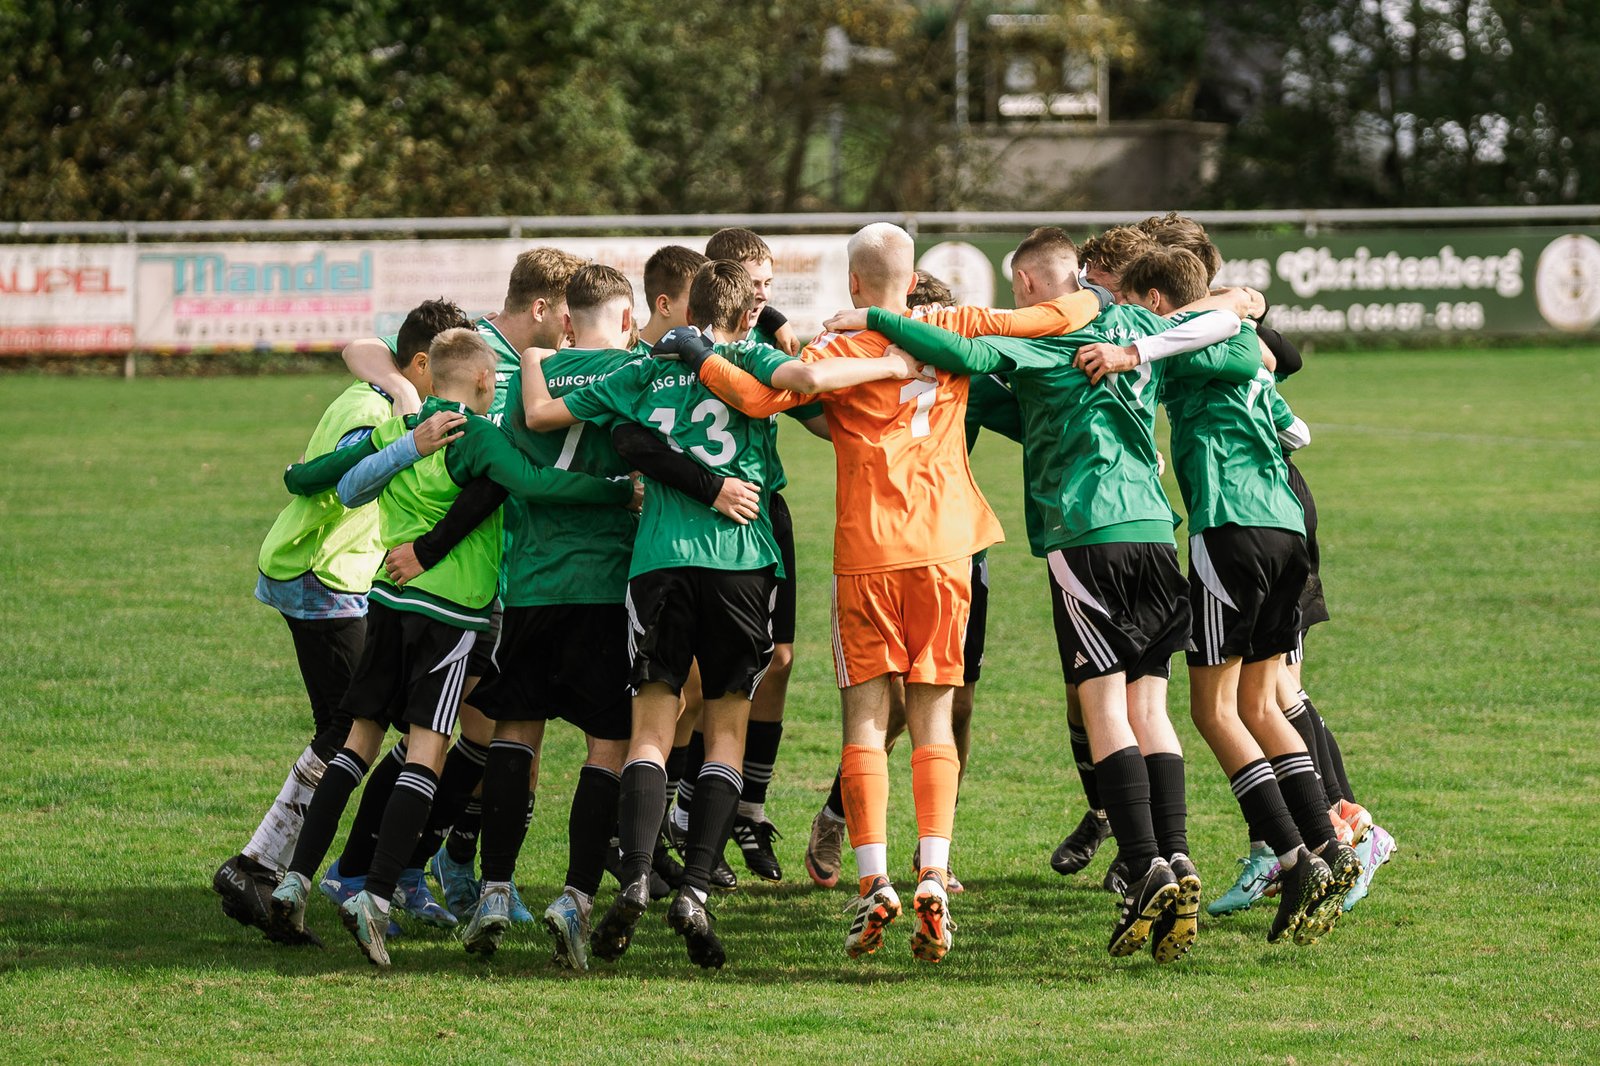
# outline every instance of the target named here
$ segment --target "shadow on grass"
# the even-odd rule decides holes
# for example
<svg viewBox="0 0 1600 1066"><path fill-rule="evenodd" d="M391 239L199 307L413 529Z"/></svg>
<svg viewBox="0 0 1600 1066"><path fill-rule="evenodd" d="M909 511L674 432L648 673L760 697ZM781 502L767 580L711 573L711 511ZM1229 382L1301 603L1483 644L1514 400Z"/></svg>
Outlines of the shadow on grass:
<svg viewBox="0 0 1600 1066"><path fill-rule="evenodd" d="M877 957L847 960L841 946L848 923L846 890L821 890L808 883L747 886L712 901L718 932L728 949L729 964L714 980L753 985L800 981L858 985L938 978L997 985L1028 981L1050 984L1140 980L1152 974L1270 964L1297 965L1308 953L1286 948L1271 949L1262 941L1269 916L1264 912L1202 925L1202 947L1180 967L1155 967L1148 957L1112 961L1104 951L1117 903L1087 877L1068 879L1045 874L984 878L951 904L957 927L955 950L938 968L912 962L905 944L913 926L908 916L895 923ZM101 968L185 971L217 969L283 976L365 973L367 968L326 900L313 900L307 924L327 941L325 949L282 947L222 915L217 898L204 884L93 889L51 888L0 891L0 972ZM540 924L512 928L492 961L467 955L450 932L414 925L391 943L395 974L435 974L549 981L604 979L700 980L706 976L685 961L681 943L664 924L665 900L644 917L628 955L617 964L595 963L587 979L551 965L549 944ZM523 883L524 894L534 911L559 888ZM615 886L603 885L596 907L609 906Z"/></svg>

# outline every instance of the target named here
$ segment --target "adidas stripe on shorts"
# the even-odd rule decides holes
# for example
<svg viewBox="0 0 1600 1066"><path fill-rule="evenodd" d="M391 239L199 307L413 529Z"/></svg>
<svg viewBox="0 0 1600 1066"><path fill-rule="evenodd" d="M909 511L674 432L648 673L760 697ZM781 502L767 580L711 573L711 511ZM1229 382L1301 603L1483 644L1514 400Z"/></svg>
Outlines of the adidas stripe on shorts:
<svg viewBox="0 0 1600 1066"><path fill-rule="evenodd" d="M342 707L351 717L368 719L403 730L414 724L448 736L455 726L471 653L478 633L452 626L415 612L394 610L375 600L369 602L366 643Z"/></svg>
<svg viewBox="0 0 1600 1066"><path fill-rule="evenodd" d="M1053 617L1064 678L1071 685L1116 673L1126 673L1129 683L1145 676L1169 677L1171 655L1190 646L1189 600L1174 545L1158 543L1109 543L1059 549L1047 555Z"/></svg>

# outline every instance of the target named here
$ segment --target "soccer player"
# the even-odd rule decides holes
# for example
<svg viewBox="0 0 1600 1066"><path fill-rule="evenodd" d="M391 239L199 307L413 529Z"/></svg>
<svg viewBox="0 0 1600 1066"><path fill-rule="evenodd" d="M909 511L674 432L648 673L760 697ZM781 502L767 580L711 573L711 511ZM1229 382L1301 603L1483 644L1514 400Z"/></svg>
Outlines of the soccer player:
<svg viewBox="0 0 1600 1066"><path fill-rule="evenodd" d="M620 821L624 858L622 888L590 938L594 955L613 960L623 955L650 900L648 872L665 805L665 765L690 664L698 661L703 685L706 759L696 782L697 801L689 824L684 883L668 912L668 922L683 937L690 960L705 968L721 967L726 955L705 907L710 868L729 836L742 784L740 772L750 701L771 656L770 605L780 558L766 513L745 525L733 523L669 488L652 487L647 495L629 571L627 605L632 656L633 728L621 780ZM561 397L551 397L541 374L525 375L525 413L530 428L548 432L586 421L606 422L619 417L654 426L708 466L765 486L771 476L772 438L766 422L738 414L705 389L691 370L670 361L642 359ZM711 262L697 274L690 292L690 318L712 330L712 340L741 338L748 328L755 298L747 273L737 263ZM903 361L884 359L874 365L842 363L812 385L818 388L881 378L905 369Z"/></svg>
<svg viewBox="0 0 1600 1066"><path fill-rule="evenodd" d="M1115 294L1120 292L1121 273L1132 260L1157 245L1150 234L1136 227L1120 226L1111 228L1086 240L1081 250L1082 277L1087 283L1100 286Z"/></svg>
<svg viewBox="0 0 1600 1066"><path fill-rule="evenodd" d="M314 735L248 843L217 870L212 883L229 918L267 930L270 926L270 896L298 838L307 803L350 724L339 708L364 641L368 590L382 557L376 507L345 508L331 490L312 497L295 497L280 513L259 552L256 598L280 611L289 629L312 711ZM378 424L393 417L390 395L359 380L344 390L324 412L303 453L312 457L367 439ZM468 324L459 307L443 301L427 301L412 310L402 324L392 365L396 373L419 392L431 392L427 348L439 331ZM461 417L444 412L416 428L416 450L427 455L443 444Z"/></svg>
<svg viewBox="0 0 1600 1066"><path fill-rule="evenodd" d="M947 871L959 771L952 727L952 690L963 682L962 637L970 610L970 557L1004 535L972 478L965 448L964 418L968 395L967 378L931 371L912 380L877 382L823 396L838 471L834 574L834 652L843 713L842 796L861 889L844 947L851 958L874 952L902 906L888 876L886 832L888 789L886 741L892 675L904 676L921 864L913 904L918 920L911 942L916 958L939 962L953 943L948 913ZM885 223L868 225L851 238L848 247L853 329L864 325L865 309L875 304L907 314L906 296L914 285L913 241L902 229ZM961 308L929 313L932 321L964 322L991 333L1061 333L1081 325L1098 313L1099 301L1089 293L1014 313ZM715 392L752 416L768 415L806 401L808 397L768 385L714 354L700 368L701 379ZM881 332L826 333L801 353L800 360L880 358L890 343Z"/></svg>
<svg viewBox="0 0 1600 1066"><path fill-rule="evenodd" d="M542 246L520 253L512 267L501 311L478 319L475 326L496 355L495 394L486 416L499 426L507 403L507 385L520 364L520 351L529 346L558 348L563 338L566 283L585 260L554 247ZM452 750L438 796L434 820L418 848L434 845L436 850L418 860L431 866L452 915L461 918L480 895L472 871L481 804L471 798L480 781L494 725L467 701L461 711L461 738ZM387 796L404 765L406 756L403 739L372 772L344 850L323 878L322 889L340 903L361 889L361 878L369 864ZM384 338L369 338L347 345L343 359L354 374L386 389L394 387L398 413L412 413L421 401L388 370L388 344ZM486 637L475 645L462 695L467 700L481 679L492 672L490 656L500 626L501 610L494 609ZM534 920L513 888L513 918L521 923ZM409 547L397 548L400 566L416 564ZM451 835L443 847L437 847L438 834L448 829Z"/></svg>
<svg viewBox="0 0 1600 1066"><path fill-rule="evenodd" d="M986 550L973 555L971 575L972 603L963 646L963 685L952 696L952 729L959 765L958 779L963 781L969 764L972 714L984 656L989 590ZM805 868L815 884L828 889L837 884L840 876L845 825L840 774L837 770L828 798L813 820L805 856ZM995 375L981 375L971 380L965 430L969 455L981 431L986 428L1021 442L1021 423L1016 401L1007 384ZM915 273L915 283L906 300L909 309L951 307L956 301L947 284L920 268ZM891 685L891 707L885 747L888 752L905 730L904 686L897 677ZM947 891L952 895L962 894L966 888L947 864ZM913 870L921 870L920 855L913 852Z"/></svg>
<svg viewBox="0 0 1600 1066"><path fill-rule="evenodd" d="M1166 713L1166 684L1172 652L1190 647L1188 605L1172 535L1172 513L1160 484L1153 432L1153 402L1164 379L1249 381L1261 365L1253 350L1206 347L1239 331L1239 317L1225 311L1204 313L1178 328L1140 308L1116 305L1079 332L1049 339L972 341L892 313L870 311L869 322L920 358L959 374L1005 372L1021 406L1029 497L1028 524L1033 554L1046 559L1064 680L1076 687L1095 763L1093 770L1130 875L1108 950L1116 957L1131 954L1153 936L1156 961L1171 962L1186 953L1195 938L1200 891L1199 875L1188 855L1182 751ZM1162 332L1167 351L1207 350L1150 364L1140 372L1096 385L1072 363L1080 346L1106 339L1139 340ZM1052 227L1035 230L1021 244L1012 261L1029 265L1034 279L1052 278L1039 292L1018 291L1019 304L1076 283L1076 251L1065 233Z"/></svg>
<svg viewBox="0 0 1600 1066"><path fill-rule="evenodd" d="M345 805L376 754L389 724L408 732L406 764L388 799L364 889L341 905L341 918L372 964L389 966L385 938L395 884L426 823L458 710L470 652L478 634L487 628L500 569L501 529L496 519L476 527L441 563L402 588L376 577L370 597L367 641L342 707L354 719L343 747L336 753L307 811L305 828L272 902L274 928L292 934L303 929L310 880L332 840ZM621 505L632 499L631 486L562 471L534 469L484 415L494 398L495 353L478 332L462 328L439 333L428 350L435 394L422 406L423 418L441 410L475 414L460 425L462 437L440 452L395 474L379 498L380 535L387 546L410 540L442 517L465 483L486 475L526 499ZM415 417L380 423L370 439L291 468L285 480L300 489L334 483L360 461L404 434Z"/></svg>
<svg viewBox="0 0 1600 1066"><path fill-rule="evenodd" d="M1161 396L1172 427L1172 456L1190 524L1190 597L1196 650L1189 653L1192 718L1228 776L1246 818L1279 858L1282 896L1267 939L1292 934L1297 943L1310 943L1333 928L1344 895L1361 874L1355 851L1337 841L1306 746L1273 700L1283 655L1294 646L1299 624L1298 601L1308 573L1302 510L1288 486L1277 430L1268 411L1270 375L1247 382L1169 380ZM1122 276L1123 298L1165 315L1204 296L1208 276L1203 262L1185 249L1156 248L1128 265ZM1258 346L1254 330L1248 326L1230 344ZM1093 360L1086 348L1079 360Z"/></svg>
<svg viewBox="0 0 1600 1066"><path fill-rule="evenodd" d="M468 952L493 953L509 920L510 886L524 831L529 779L549 717L562 717L584 730L588 752L570 808L568 865L564 890L543 912L558 963L586 970L590 915L617 819L621 772L630 734L628 619L624 604L637 524L631 515L601 508L547 506L519 509L512 518L505 623L495 654L498 672L479 693L479 704L497 724L485 774L485 817L482 838L483 890L463 939ZM606 378L638 358L627 346L633 322L633 289L615 268L592 264L579 270L567 285L567 319L572 345L528 365L513 378L513 395L526 395L520 375L542 374L548 395L563 395ZM519 416L506 422L508 435L537 465L610 477L626 475L629 469L603 427L579 421L564 431L537 433Z"/></svg>
<svg viewBox="0 0 1600 1066"><path fill-rule="evenodd" d="M766 816L765 802L781 741L787 689L793 666L796 599L793 521L782 492L788 481L780 458L774 450L774 477L767 505L784 564L773 612L774 650L771 663L752 702L742 790L732 834L748 870L768 882L781 882L783 870L772 845L778 830ZM744 228L724 228L707 239L706 254L711 260L739 262L750 276L755 293L757 320L749 339L792 355L799 349L795 332L770 303L775 260L770 246L756 233ZM700 702L691 691L686 710L672 758L681 762L676 808L671 812L669 830L681 846L694 800L694 784L704 757L704 738L696 731L684 739L684 727L696 720ZM818 436L827 436L820 405L811 404L786 412ZM712 884L729 890L737 885L731 870L719 859ZM776 449L776 424L772 429Z"/></svg>

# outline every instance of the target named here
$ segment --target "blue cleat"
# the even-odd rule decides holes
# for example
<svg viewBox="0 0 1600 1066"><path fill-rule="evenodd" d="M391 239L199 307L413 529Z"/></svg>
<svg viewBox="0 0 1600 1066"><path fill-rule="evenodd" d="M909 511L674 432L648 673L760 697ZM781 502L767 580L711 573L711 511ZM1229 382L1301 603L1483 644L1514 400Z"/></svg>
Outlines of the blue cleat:
<svg viewBox="0 0 1600 1066"><path fill-rule="evenodd" d="M502 885L487 885L476 904L471 917L463 933L463 942L467 952L490 957L497 950L504 932L510 923L510 892Z"/></svg>
<svg viewBox="0 0 1600 1066"><path fill-rule="evenodd" d="M446 847L442 846L429 861L429 868L440 888L446 908L458 919L466 920L476 905L481 893L481 883L474 877L473 863L457 863L449 855Z"/></svg>
<svg viewBox="0 0 1600 1066"><path fill-rule="evenodd" d="M398 879L395 900L406 913L426 924L441 928L451 928L457 925L458 919L435 899L427 885L422 868L404 870Z"/></svg>
<svg viewBox="0 0 1600 1066"><path fill-rule="evenodd" d="M509 898L509 917L512 922L518 924L530 924L535 920L533 915L522 900L516 885L514 881L510 883Z"/></svg>
<svg viewBox="0 0 1600 1066"><path fill-rule="evenodd" d="M340 872L337 858L325 872L318 886L319 891L337 907L341 907L352 898L365 890L366 875L346 876ZM393 938L401 936L403 932L398 924L391 917L386 932L386 937Z"/></svg>
<svg viewBox="0 0 1600 1066"><path fill-rule="evenodd" d="M545 928L552 938L555 963L581 972L588 970L588 957L589 916L570 891L565 891L545 909L543 917Z"/></svg>
<svg viewBox="0 0 1600 1066"><path fill-rule="evenodd" d="M1206 905L1208 915L1217 917L1248 909L1262 896L1276 875L1278 866L1276 856L1267 846L1252 848L1249 855L1239 860L1241 870L1235 882L1222 896Z"/></svg>

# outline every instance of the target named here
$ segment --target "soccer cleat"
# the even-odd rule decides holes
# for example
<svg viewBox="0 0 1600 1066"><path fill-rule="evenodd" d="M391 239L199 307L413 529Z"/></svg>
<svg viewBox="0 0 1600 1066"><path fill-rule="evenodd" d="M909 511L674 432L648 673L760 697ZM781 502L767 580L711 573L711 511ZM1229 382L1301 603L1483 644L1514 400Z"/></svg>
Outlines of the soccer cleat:
<svg viewBox="0 0 1600 1066"><path fill-rule="evenodd" d="M1263 846L1253 847L1249 855L1238 860L1241 870L1233 885L1219 898L1207 904L1206 911L1210 916L1218 917L1249 909L1256 900L1260 899L1277 874L1277 858L1270 848Z"/></svg>
<svg viewBox="0 0 1600 1066"><path fill-rule="evenodd" d="M465 950L469 953L481 954L487 958L494 954L506 929L511 923L511 890L503 884L485 885L462 935Z"/></svg>
<svg viewBox="0 0 1600 1066"><path fill-rule="evenodd" d="M306 944L322 946L320 939L304 927L304 918L309 892L309 881L301 875L291 872L286 872L277 888L272 894L270 903L271 913L270 924L266 931L269 938L276 942L293 945Z"/></svg>
<svg viewBox="0 0 1600 1066"><path fill-rule="evenodd" d="M949 918L947 888L941 870L924 870L913 899L913 910L917 921L911 937L912 955L921 961L937 963L943 959L951 947L955 925Z"/></svg>
<svg viewBox="0 0 1600 1066"><path fill-rule="evenodd" d="M683 938L690 961L706 969L719 969L724 965L726 958L724 948L712 928L713 918L688 886L678 892L667 914L667 923Z"/></svg>
<svg viewBox="0 0 1600 1066"><path fill-rule="evenodd" d="M887 878L881 876L875 879L866 893L852 900L849 906L855 910L845 941L846 952L852 959L875 952L882 944L885 927L901 913L901 904L897 894Z"/></svg>
<svg viewBox="0 0 1600 1066"><path fill-rule="evenodd" d="M647 909L650 901L648 874L638 877L622 886L612 904L590 936L590 951L596 957L610 961L618 960L628 949L637 923Z"/></svg>
<svg viewBox="0 0 1600 1066"><path fill-rule="evenodd" d="M509 917L511 922L515 924L530 924L535 920L533 915L520 896L519 891L514 881L510 883L509 896Z"/></svg>
<svg viewBox="0 0 1600 1066"><path fill-rule="evenodd" d="M737 887L737 879L732 869L727 863L724 857L718 856L709 875L708 884L710 888L726 892L734 891ZM667 833L674 850L683 858L687 858L687 830L679 827L669 816L667 820ZM661 898L657 894L651 898Z"/></svg>
<svg viewBox="0 0 1600 1066"><path fill-rule="evenodd" d="M1153 859L1144 875L1126 885L1119 914L1107 949L1113 957L1125 957L1139 950L1149 938L1153 921L1174 904L1180 892L1176 877L1166 861L1158 857Z"/></svg>
<svg viewBox="0 0 1600 1066"><path fill-rule="evenodd" d="M1292 935L1298 944L1308 945L1316 941L1316 933L1307 927L1318 908L1328 895L1332 885L1332 876L1326 863L1301 845L1298 850L1298 859L1294 866L1282 869L1279 876L1279 904L1267 936L1268 942L1277 942L1287 934Z"/></svg>
<svg viewBox="0 0 1600 1066"><path fill-rule="evenodd" d="M1372 825L1369 832L1357 846L1355 851L1362 862L1362 872L1355 885L1345 894L1342 904L1343 911L1349 911L1367 895L1377 870L1391 858L1397 847L1392 835L1380 826Z"/></svg>
<svg viewBox="0 0 1600 1066"><path fill-rule="evenodd" d="M1110 837L1111 832L1108 821L1091 810L1085 813L1079 824L1061 843L1052 854L1050 861L1051 866L1057 873L1066 876L1079 872L1089 865L1101 844Z"/></svg>
<svg viewBox="0 0 1600 1066"><path fill-rule="evenodd" d="M216 871L212 880L212 888L221 898L221 909L225 915L243 925L270 931L272 911L271 906L272 894L280 882L275 871L241 853L226 860Z"/></svg>
<svg viewBox="0 0 1600 1066"><path fill-rule="evenodd" d="M588 915L570 891L564 891L543 912L544 924L553 941L554 961L561 966L582 972L588 970Z"/></svg>
<svg viewBox="0 0 1600 1066"><path fill-rule="evenodd" d="M442 846L429 861L429 867L444 897L444 904L458 920L465 919L471 912L481 893L481 883L474 877L473 862L458 863L451 858L446 847Z"/></svg>
<svg viewBox="0 0 1600 1066"><path fill-rule="evenodd" d="M1350 825L1340 816L1337 806L1329 808L1329 819L1334 831L1335 838L1340 844L1352 845L1355 839Z"/></svg>
<svg viewBox="0 0 1600 1066"><path fill-rule="evenodd" d="M340 871L339 862L336 858L326 871L318 885L318 890L338 908L365 888L366 875L346 876Z"/></svg>
<svg viewBox="0 0 1600 1066"><path fill-rule="evenodd" d="M453 928L458 922L456 916L437 901L428 887L421 868L403 870L396 885L396 900L404 911L425 924L441 928Z"/></svg>
<svg viewBox="0 0 1600 1066"><path fill-rule="evenodd" d="M1352 843L1358 843L1365 839L1367 835L1372 829L1374 824L1370 812L1360 805L1348 800L1339 800L1338 811L1341 816L1351 828L1353 839Z"/></svg>
<svg viewBox="0 0 1600 1066"><path fill-rule="evenodd" d="M1103 889L1115 895L1121 896L1125 894L1131 877L1131 873L1119 850L1108 869L1102 883Z"/></svg>
<svg viewBox="0 0 1600 1066"><path fill-rule="evenodd" d="M1189 856L1180 853L1173 856L1169 864L1180 890L1169 908L1163 911L1152 924L1150 933L1153 957L1157 963L1164 964L1176 961L1186 955L1195 941L1198 925L1197 919L1202 888L1197 870Z"/></svg>
<svg viewBox="0 0 1600 1066"><path fill-rule="evenodd" d="M844 820L837 820L820 810L812 823L805 858L805 866L808 874L816 885L826 888L832 888L838 883L842 861L842 849L846 826Z"/></svg>
<svg viewBox="0 0 1600 1066"><path fill-rule="evenodd" d="M1326 860L1332 881L1328 892L1307 917L1296 937L1296 944L1310 944L1331 932L1342 913L1342 906L1345 896L1359 881L1362 870L1362 863L1355 849L1339 842Z"/></svg>
<svg viewBox="0 0 1600 1066"><path fill-rule="evenodd" d="M740 848L746 868L765 881L776 883L782 882L782 870L773 848L772 841L776 838L781 839L782 835L771 822L740 817L735 820L732 829L732 838Z"/></svg>
<svg viewBox="0 0 1600 1066"><path fill-rule="evenodd" d="M385 943L385 935L390 923L388 914L379 908L377 899L363 889L340 907L341 920L371 963L381 968L390 967L391 961Z"/></svg>

